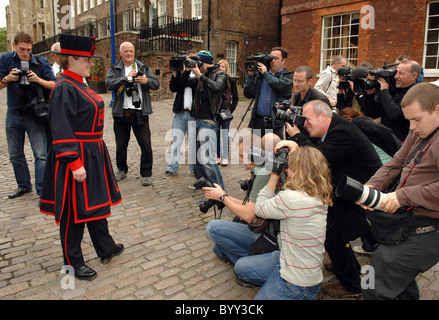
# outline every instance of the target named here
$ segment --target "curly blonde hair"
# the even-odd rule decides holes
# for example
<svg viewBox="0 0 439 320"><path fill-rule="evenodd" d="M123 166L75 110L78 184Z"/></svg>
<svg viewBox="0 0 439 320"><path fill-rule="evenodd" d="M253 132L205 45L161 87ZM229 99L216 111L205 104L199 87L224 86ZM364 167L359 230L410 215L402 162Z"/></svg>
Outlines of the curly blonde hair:
<svg viewBox="0 0 439 320"><path fill-rule="evenodd" d="M301 147L289 155L288 165L293 174L288 176L284 185L284 189L300 191L304 192L310 196L319 198L323 203L331 207L333 203L332 197L333 187L331 183L331 174L327 160L319 150L313 147Z"/></svg>

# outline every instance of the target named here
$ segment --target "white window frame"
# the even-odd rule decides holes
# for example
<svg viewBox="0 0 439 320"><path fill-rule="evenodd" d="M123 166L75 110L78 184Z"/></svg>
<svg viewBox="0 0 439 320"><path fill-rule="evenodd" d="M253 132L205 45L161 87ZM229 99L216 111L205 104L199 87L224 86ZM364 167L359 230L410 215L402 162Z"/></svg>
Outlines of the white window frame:
<svg viewBox="0 0 439 320"><path fill-rule="evenodd" d="M76 3L77 7L76 5L77 10L77 14L81 14L82 10L82 4L83 0L76 0Z"/></svg>
<svg viewBox="0 0 439 320"><path fill-rule="evenodd" d="M84 0L83 7L83 12L84 12L88 11L89 7L89 0Z"/></svg>
<svg viewBox="0 0 439 320"><path fill-rule="evenodd" d="M202 0L192 0L192 18L197 19L202 19Z"/></svg>
<svg viewBox="0 0 439 320"><path fill-rule="evenodd" d="M160 26L164 25L167 23L166 18L167 13L166 6L166 0L158 0L157 6L157 10L158 24Z"/></svg>
<svg viewBox="0 0 439 320"><path fill-rule="evenodd" d="M439 36L439 32L439 28L433 28L429 29L430 9L432 4L436 4L439 5L439 1L434 1L427 3L427 8L425 26L424 48L423 53L423 60L422 65L424 69L424 77L439 77L439 64L438 66L439 58L439 37L438 37L437 41L429 41L429 32L437 31ZM435 57L437 58L436 64L437 68L427 68L427 59ZM437 55L428 54L428 47L437 45ZM439 15L432 16L439 18Z"/></svg>
<svg viewBox="0 0 439 320"><path fill-rule="evenodd" d="M174 17L179 19L183 19L184 15L183 14L183 0L174 0Z"/></svg>
<svg viewBox="0 0 439 320"><path fill-rule="evenodd" d="M237 54L237 49L238 45L236 42L230 41L231 42L227 42L226 53L226 60L228 61L230 69L230 73L229 76L234 77L236 76L236 72Z"/></svg>
<svg viewBox="0 0 439 320"><path fill-rule="evenodd" d="M341 13L336 15L324 16L322 18L322 34L320 66L320 72L324 70L327 66L332 64L334 58L341 55L345 57L349 66L356 66L358 61L358 44L360 24L360 12L349 12L345 13ZM355 36L357 39L357 46L353 45L349 40ZM338 16L340 19L340 24L334 26L334 22ZM349 23L344 23L343 19L345 16L349 16ZM356 35L351 32L356 30L358 30ZM333 35L337 28L339 32ZM342 33L348 31L348 36ZM342 42L347 42L343 46ZM354 20L358 20L358 22L354 22ZM330 42L329 47L328 42Z"/></svg>

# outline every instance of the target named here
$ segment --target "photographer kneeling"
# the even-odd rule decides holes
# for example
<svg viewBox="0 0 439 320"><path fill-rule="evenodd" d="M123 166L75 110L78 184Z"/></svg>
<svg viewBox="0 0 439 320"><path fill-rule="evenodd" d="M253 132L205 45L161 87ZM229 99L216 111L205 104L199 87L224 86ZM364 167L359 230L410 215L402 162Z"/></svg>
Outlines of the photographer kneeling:
<svg viewBox="0 0 439 320"><path fill-rule="evenodd" d="M259 192L255 209L255 216L265 219L280 220L280 231L278 236L279 249L268 253L243 257L235 263L235 271L237 278L262 286L254 299L279 300L283 299L298 300L315 299L320 289L320 284L323 279L322 268L326 227L326 219L328 206L332 204L331 196L332 190L329 167L323 155L317 149L309 147L299 148L294 142L290 142L287 176L283 191L276 196L275 191L280 178L278 173L272 172L268 184Z"/></svg>
<svg viewBox="0 0 439 320"><path fill-rule="evenodd" d="M419 292L416 281L418 274L427 271L439 261L439 211L438 207L439 199L439 160L437 154L439 146L439 136L437 132L439 128L439 83L422 83L416 85L407 92L401 104L405 118L410 121L410 131L403 145L393 158L377 171L366 184L371 188L375 188L380 191L386 190L400 174L400 180L395 192L389 192L381 202L380 209L389 214L387 219L395 219L404 215L411 220L409 224L404 224L400 229L402 237L393 243L381 243L372 255L371 264L375 275L374 280L375 288L363 289L363 299L414 299L419 300ZM389 234L389 227L395 226L394 222L381 229ZM388 236L380 240L379 233L376 238L382 242L390 242ZM370 209L363 204L363 208ZM393 233L393 238L398 234Z"/></svg>

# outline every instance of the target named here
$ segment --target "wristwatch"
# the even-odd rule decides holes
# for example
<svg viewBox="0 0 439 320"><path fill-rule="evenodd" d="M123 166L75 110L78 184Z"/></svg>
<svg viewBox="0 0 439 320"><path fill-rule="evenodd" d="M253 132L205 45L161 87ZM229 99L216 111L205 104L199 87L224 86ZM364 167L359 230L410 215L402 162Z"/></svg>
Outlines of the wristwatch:
<svg viewBox="0 0 439 320"><path fill-rule="evenodd" d="M7 84L5 83L9 83L9 79L8 81L7 76L5 76L1 81L1 82Z"/></svg>
<svg viewBox="0 0 439 320"><path fill-rule="evenodd" d="M229 194L225 193L219 197L219 201L222 202L224 201L225 197L229 196L227 195Z"/></svg>

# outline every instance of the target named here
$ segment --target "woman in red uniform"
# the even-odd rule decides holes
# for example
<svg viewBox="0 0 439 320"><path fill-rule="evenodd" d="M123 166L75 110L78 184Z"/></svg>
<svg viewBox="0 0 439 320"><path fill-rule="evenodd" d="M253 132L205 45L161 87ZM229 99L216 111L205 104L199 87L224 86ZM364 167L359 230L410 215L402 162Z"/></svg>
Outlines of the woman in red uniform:
<svg viewBox="0 0 439 320"><path fill-rule="evenodd" d="M55 216L55 221L60 227L60 235L65 265L73 266L77 279L91 280L98 276L96 272L85 265L81 248L84 229L86 223L95 249L103 264L108 263L112 257L121 253L124 249L123 244L116 244L109 232L106 218L111 215L110 206L116 205L122 200L112 167L107 148L102 138L104 121L104 103L102 98L84 84L82 79L90 76L90 69L93 65L92 59L95 49L95 38L72 35L60 34L61 52L60 61L64 71L51 92L49 118L53 139L53 143L48 153L42 193L40 211Z"/></svg>

